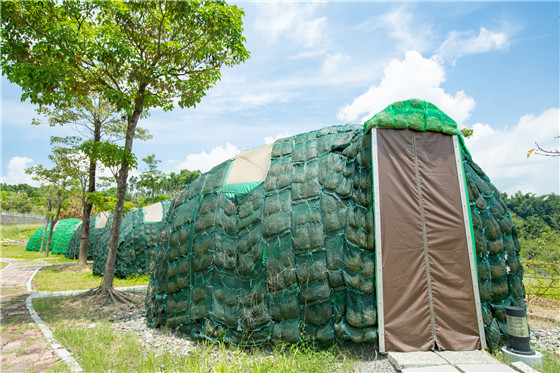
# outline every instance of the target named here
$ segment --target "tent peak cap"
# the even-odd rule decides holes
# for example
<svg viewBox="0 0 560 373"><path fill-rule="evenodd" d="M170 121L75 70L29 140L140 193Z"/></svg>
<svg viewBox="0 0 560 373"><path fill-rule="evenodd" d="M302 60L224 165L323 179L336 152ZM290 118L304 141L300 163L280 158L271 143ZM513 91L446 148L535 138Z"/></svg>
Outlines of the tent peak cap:
<svg viewBox="0 0 560 373"><path fill-rule="evenodd" d="M396 129L410 129L422 132L429 131L443 133L449 135L461 135L456 122L435 105L429 102L414 98L403 101L398 101L391 104L368 120L364 124L364 132L369 132L372 128L376 127Z"/></svg>

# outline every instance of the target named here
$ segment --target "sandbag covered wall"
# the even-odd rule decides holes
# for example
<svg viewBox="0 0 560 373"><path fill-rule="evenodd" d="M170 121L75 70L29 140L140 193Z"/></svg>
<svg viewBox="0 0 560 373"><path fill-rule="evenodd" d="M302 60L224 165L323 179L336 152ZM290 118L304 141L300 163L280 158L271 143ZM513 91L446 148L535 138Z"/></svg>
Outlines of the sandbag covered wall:
<svg viewBox="0 0 560 373"><path fill-rule="evenodd" d="M94 269L95 265L96 259L101 255L100 252L106 251L109 244L110 234L113 221L113 212L102 212L96 215L92 219L92 225L90 229L88 248L88 260L91 254L91 257L94 262ZM95 273L95 270L92 272Z"/></svg>
<svg viewBox="0 0 560 373"><path fill-rule="evenodd" d="M264 182L242 198L231 199L222 191L224 178L231 161L227 161L201 176L174 199L154 253L154 266L146 300L148 326L164 326L181 331L195 338L222 339L235 344L248 345L260 344L269 340L295 342L305 338L322 346L345 340L368 343L377 341L377 320L375 287L374 234L372 206L372 174L370 137L357 125L331 127L276 141L272 150L270 168ZM472 216L483 318L488 345L494 349L504 341L505 306L509 304L523 306L522 266L519 260L519 244L514 226L497 191L463 147L463 160ZM396 117L401 115L398 106L391 109Z"/></svg>
<svg viewBox="0 0 560 373"><path fill-rule="evenodd" d="M371 177L369 138L363 135L359 126L348 125L328 128L277 141L273 147L269 172L265 181L245 197L237 200L230 199L220 190L229 162L225 162L199 178L174 199L155 254L154 267L147 296L148 324L157 326L165 325L193 336L212 339L221 338L236 344L248 345L259 344L269 340L296 342L305 337L322 345L329 345L338 340L351 340L357 342L374 342L376 337L375 324L376 320L374 282Z"/></svg>
<svg viewBox="0 0 560 373"><path fill-rule="evenodd" d="M525 290L523 284L523 268L519 252L521 248L517 235L517 230L513 222L499 191L491 183L488 177L467 153L463 153L463 166L465 173L468 192L476 252L477 271L479 279L479 291L482 304L482 313L487 343L490 349L495 350L508 340L507 332L505 306L515 306L526 308L525 299Z"/></svg>
<svg viewBox="0 0 560 373"><path fill-rule="evenodd" d="M65 255L66 258L70 259L77 260L79 255L79 250L81 235L81 227L82 223L80 223L76 228L72 236L69 241L67 249ZM90 217L90 221L91 223L91 218Z"/></svg>
<svg viewBox="0 0 560 373"><path fill-rule="evenodd" d="M115 276L119 278L124 278L142 275L149 273L154 248L156 244L157 238L160 233L163 218L165 217L171 204L171 200L166 200L157 203L161 205L162 219L158 221L150 221L150 219L146 219L146 208L136 209L129 212L125 215L121 223L115 269ZM94 251L93 273L99 275L103 275L107 258L107 253L110 237L110 232L111 226L99 240L105 243L102 245L97 245L97 250Z"/></svg>
<svg viewBox="0 0 560 373"><path fill-rule="evenodd" d="M81 229L81 222L77 228L76 228L68 245L68 248L65 255L68 259L72 259L77 260L79 256L80 242L82 234ZM88 241L88 253L87 260L93 260L93 251L91 241ZM89 221L90 227L90 236L92 235L96 220L96 216L92 216Z"/></svg>

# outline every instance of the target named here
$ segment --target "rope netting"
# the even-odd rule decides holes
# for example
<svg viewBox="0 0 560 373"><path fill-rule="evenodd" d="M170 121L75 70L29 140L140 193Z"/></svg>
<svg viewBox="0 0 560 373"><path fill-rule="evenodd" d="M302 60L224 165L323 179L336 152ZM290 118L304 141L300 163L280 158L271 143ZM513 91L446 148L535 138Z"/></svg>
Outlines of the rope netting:
<svg viewBox="0 0 560 373"><path fill-rule="evenodd" d="M174 199L155 252L152 275L146 301L149 326L166 326L197 338L220 339L239 345L258 345L270 340L296 342L306 339L325 347L337 341L375 342L377 338L371 156L370 136L364 133L359 126L347 125L328 128L276 141L272 151L270 169L264 182L242 197L230 198L222 190L223 180L230 165L228 161L203 174ZM525 306L517 234L500 194L467 153L462 152L473 223L480 290L486 334L490 347L495 349L505 338L505 305Z"/></svg>
<svg viewBox="0 0 560 373"><path fill-rule="evenodd" d="M149 273L154 248L161 229L162 222L166 215L172 200L165 200L154 205L139 209L132 210L125 215L121 223L115 269L115 276L119 278L133 277ZM102 233L100 231L95 238L93 244L90 243L93 259L93 274L103 276L106 262L112 222L112 215Z"/></svg>

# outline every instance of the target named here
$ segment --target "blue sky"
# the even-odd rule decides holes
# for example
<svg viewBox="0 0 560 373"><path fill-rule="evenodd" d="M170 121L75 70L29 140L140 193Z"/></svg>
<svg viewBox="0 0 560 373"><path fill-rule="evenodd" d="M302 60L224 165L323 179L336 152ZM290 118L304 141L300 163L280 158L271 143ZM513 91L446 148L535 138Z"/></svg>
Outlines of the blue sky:
<svg viewBox="0 0 560 373"><path fill-rule="evenodd" d="M152 110L151 116L140 123L154 135L152 140L134 143L134 151L139 159L154 152L164 171L177 171L183 168L206 170L246 149L256 147L279 136L293 135L331 125L362 122L394 101L415 97L433 102L459 123L460 127L474 129L474 136L466 142L474 158L498 188L511 194L518 190L540 194L559 193L560 159L525 155L536 143L550 149L559 149L560 116L559 111L559 2L422 3L340 2L237 2L245 10L244 27L251 59L239 66L222 70L222 79L194 109L176 109L171 112ZM72 128L52 128L47 125L31 126L35 108L30 104L20 102L20 89L2 78L2 178L6 183L31 182L23 168L38 164L48 165L49 136L72 134Z"/></svg>

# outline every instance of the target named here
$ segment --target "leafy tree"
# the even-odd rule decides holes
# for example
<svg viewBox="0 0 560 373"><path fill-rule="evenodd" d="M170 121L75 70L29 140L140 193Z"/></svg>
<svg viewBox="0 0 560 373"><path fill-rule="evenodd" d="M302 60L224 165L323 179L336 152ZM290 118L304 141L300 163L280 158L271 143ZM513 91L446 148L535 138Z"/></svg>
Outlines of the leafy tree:
<svg viewBox="0 0 560 373"><path fill-rule="evenodd" d="M2 73L22 88L22 98L38 104L63 106L76 97L86 96L92 92L97 93L118 109L125 112L127 123L124 150L131 155L133 140L139 119L144 111L157 106L170 111L175 105L193 108L220 78L220 67L241 63L249 57L242 34L242 10L223 1L167 1L77 2L71 1L31 2L1 2L2 18ZM117 197L104 280L98 291L114 300L121 296L113 291L114 271L119 232L130 164L128 154L123 154L117 176Z"/></svg>
<svg viewBox="0 0 560 373"><path fill-rule="evenodd" d="M10 185L3 183L0 184L1 193L0 206L3 211L19 213L30 213L42 215L44 212L42 206L41 196L38 193L39 188L31 186L27 184Z"/></svg>
<svg viewBox="0 0 560 373"><path fill-rule="evenodd" d="M52 232L59 218L63 202L68 195L66 190L76 181L72 179L72 176L66 172L61 164L67 161L63 158L65 157L55 154L48 157L55 163L55 167L48 169L41 165L31 167L25 170L27 174L33 175L33 179L38 181L48 186L47 190L48 192L47 223L45 224L51 223L47 239L47 243L45 252L45 256L48 257L50 251L50 247L52 239ZM56 213L53 220L51 210L53 206L54 195L56 195ZM40 251L42 249L44 243L42 242ZM43 234L43 241L45 236Z"/></svg>
<svg viewBox="0 0 560 373"><path fill-rule="evenodd" d="M150 154L141 160L147 165L147 170L143 171L138 177L130 177L130 183L133 189L137 190L136 197L140 206L144 206L152 204L162 200L170 198L168 195L163 194L166 178L164 173L156 168L161 161L155 158L155 154Z"/></svg>
<svg viewBox="0 0 560 373"><path fill-rule="evenodd" d="M560 262L560 196L553 194L538 196L534 194L517 192L514 196L509 197L505 193L502 195L511 213L514 222L518 231L518 235L522 248L521 253L524 258L534 261L547 262Z"/></svg>
<svg viewBox="0 0 560 373"><path fill-rule="evenodd" d="M191 171L184 169L177 174L172 171L167 177L164 184L164 189L168 194L173 195L179 192L187 185L191 183L199 177L201 173L199 170Z"/></svg>
<svg viewBox="0 0 560 373"><path fill-rule="evenodd" d="M474 130L473 129L469 129L465 128L460 130L461 133L464 138L470 138L473 134Z"/></svg>
<svg viewBox="0 0 560 373"><path fill-rule="evenodd" d="M126 131L126 123L118 110L103 97L95 93L88 97L74 97L70 102L63 105L51 107L41 106L36 110L39 115L46 117L50 126L65 125L70 125L79 133L93 143L104 141L113 142L124 138ZM86 177L87 189L82 188L79 196L82 206L82 215L81 236L78 260L78 264L87 266L87 251L89 243L90 220L93 204L89 197L96 191L96 183L97 163L90 158L87 173L80 173ZM136 139L146 140L152 137L147 130L138 127L135 134ZM72 141L72 145L75 149L83 141L77 137L69 137L60 141ZM32 123L37 125L41 123L40 119L34 118ZM142 116L147 116L148 112L144 112Z"/></svg>

